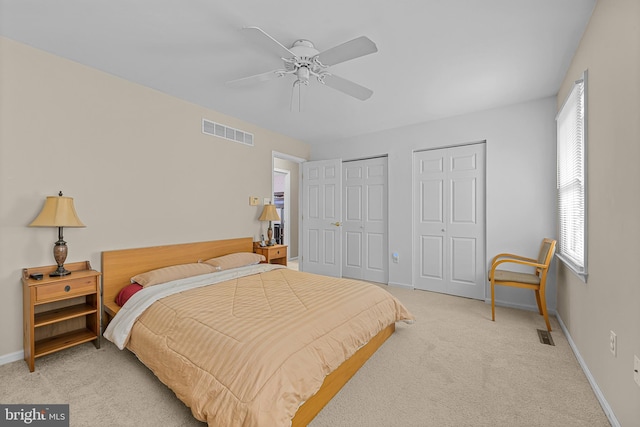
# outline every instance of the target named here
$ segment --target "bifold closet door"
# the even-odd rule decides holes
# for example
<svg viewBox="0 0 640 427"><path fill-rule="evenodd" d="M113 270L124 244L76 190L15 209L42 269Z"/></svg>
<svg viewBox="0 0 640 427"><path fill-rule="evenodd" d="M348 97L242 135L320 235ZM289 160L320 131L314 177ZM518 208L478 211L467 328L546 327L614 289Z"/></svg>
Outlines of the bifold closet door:
<svg viewBox="0 0 640 427"><path fill-rule="evenodd" d="M369 159L343 162L344 199L343 208L343 276L358 279L382 283L388 283L388 270L387 205L387 156Z"/></svg>

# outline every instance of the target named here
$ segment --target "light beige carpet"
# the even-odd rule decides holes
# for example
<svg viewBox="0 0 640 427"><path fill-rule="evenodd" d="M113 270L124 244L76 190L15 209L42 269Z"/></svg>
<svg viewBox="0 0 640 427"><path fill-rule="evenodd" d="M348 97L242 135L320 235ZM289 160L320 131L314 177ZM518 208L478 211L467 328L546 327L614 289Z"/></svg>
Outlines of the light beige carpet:
<svg viewBox="0 0 640 427"><path fill-rule="evenodd" d="M414 325L398 323L396 332L311 423L311 427L442 426L606 426L610 425L560 329L556 319L552 318L554 346L540 344L536 328L544 329L544 321L537 313L498 307L496 322L491 321L490 306L483 302L427 292L388 287L389 291L398 297L418 317ZM71 426L204 426L190 415L190 411L128 351L121 351L104 339L101 350L87 344L37 359L35 372L30 374L25 362L20 361L0 366L0 403L69 403Z"/></svg>

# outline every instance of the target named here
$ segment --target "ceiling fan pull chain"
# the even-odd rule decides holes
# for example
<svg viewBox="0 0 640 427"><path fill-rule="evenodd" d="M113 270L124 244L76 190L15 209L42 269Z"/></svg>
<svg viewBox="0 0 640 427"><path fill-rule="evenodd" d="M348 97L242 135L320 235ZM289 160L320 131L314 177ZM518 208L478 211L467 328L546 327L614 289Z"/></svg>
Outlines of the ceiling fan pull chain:
<svg viewBox="0 0 640 427"><path fill-rule="evenodd" d="M290 104L290 111L293 111L293 100L295 96L295 91L297 85L298 88L298 112L302 112L301 103L301 83L305 83L300 80L296 80L293 84L292 89Z"/></svg>
<svg viewBox="0 0 640 427"><path fill-rule="evenodd" d="M296 86L299 86L299 80L295 80L292 86L292 89L290 103L290 111L292 112L294 111L293 104L295 96L295 92ZM298 100L298 111L300 111L300 107L299 102Z"/></svg>

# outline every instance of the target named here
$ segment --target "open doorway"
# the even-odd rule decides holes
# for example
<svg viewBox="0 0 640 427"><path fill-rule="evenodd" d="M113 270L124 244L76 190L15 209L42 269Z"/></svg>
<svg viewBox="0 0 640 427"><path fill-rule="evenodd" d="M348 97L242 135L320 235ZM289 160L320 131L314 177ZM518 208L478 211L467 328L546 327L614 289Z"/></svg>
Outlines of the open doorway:
<svg viewBox="0 0 640 427"><path fill-rule="evenodd" d="M274 221L274 236L276 243L291 247L288 225L290 220L291 206L291 182L290 184L291 171L286 169L276 168L273 171L273 201L281 221Z"/></svg>
<svg viewBox="0 0 640 427"><path fill-rule="evenodd" d="M306 160L304 159L282 153L273 152L273 161L272 165L273 173L272 185L273 195L273 203L276 205L281 221L274 223L274 237L280 243L288 246L287 254L289 260L297 260L299 255L299 226L300 198L299 194L300 180L300 164Z"/></svg>

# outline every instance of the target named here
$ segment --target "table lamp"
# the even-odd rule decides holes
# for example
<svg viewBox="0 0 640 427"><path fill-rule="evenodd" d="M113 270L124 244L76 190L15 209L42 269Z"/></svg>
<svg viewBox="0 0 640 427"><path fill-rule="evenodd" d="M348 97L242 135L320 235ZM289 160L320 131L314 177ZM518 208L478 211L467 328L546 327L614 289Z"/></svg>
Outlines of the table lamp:
<svg viewBox="0 0 640 427"><path fill-rule="evenodd" d="M275 205L270 204L266 204L261 215L259 219L261 221L269 221L269 226L267 232L267 237L268 239L267 243L267 247L273 245L272 241L273 237L272 221L279 221L280 219L276 209Z"/></svg>
<svg viewBox="0 0 640 427"><path fill-rule="evenodd" d="M53 277L70 275L72 273L64 268L64 263L67 257L67 248L66 243L63 239L63 227L86 227L79 219L74 207L73 198L68 197L64 197L61 190L58 196L48 196L40 213L29 225L31 227L58 227L58 240L55 244L53 250L54 258L58 266L56 270L49 275Z"/></svg>

